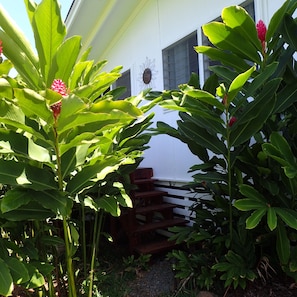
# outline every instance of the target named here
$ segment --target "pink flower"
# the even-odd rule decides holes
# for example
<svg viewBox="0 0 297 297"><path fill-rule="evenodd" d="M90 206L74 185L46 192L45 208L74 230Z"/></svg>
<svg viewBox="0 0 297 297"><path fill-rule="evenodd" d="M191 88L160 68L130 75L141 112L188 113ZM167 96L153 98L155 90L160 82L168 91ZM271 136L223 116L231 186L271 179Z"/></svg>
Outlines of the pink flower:
<svg viewBox="0 0 297 297"><path fill-rule="evenodd" d="M228 122L229 127L232 127L233 125L237 120L237 118L233 116L233 117L230 118L229 123Z"/></svg>
<svg viewBox="0 0 297 297"><path fill-rule="evenodd" d="M266 26L262 20L258 20L260 21L256 24L256 28L259 40L261 41L262 47L262 52L265 53L266 44L265 40L266 42L266 36L267 30Z"/></svg>
<svg viewBox="0 0 297 297"><path fill-rule="evenodd" d="M63 96L67 96L69 92L68 91L65 83L60 79L54 79L54 80L51 86L51 89L56 92Z"/></svg>
<svg viewBox="0 0 297 297"><path fill-rule="evenodd" d="M53 113L55 120L56 120L59 115L61 111L61 101L59 101L55 103L50 106L50 107L53 112Z"/></svg>
<svg viewBox="0 0 297 297"><path fill-rule="evenodd" d="M0 56L3 52L2 40L0 40Z"/></svg>

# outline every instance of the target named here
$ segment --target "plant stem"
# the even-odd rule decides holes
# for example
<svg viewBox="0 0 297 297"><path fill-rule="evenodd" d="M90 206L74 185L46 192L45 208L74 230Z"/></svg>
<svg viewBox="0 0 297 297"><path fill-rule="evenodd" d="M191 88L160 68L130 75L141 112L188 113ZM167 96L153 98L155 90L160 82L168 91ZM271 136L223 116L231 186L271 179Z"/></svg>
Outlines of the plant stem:
<svg viewBox="0 0 297 297"><path fill-rule="evenodd" d="M75 280L72 262L72 258L70 246L72 242L72 239L70 230L67 218L64 214L63 217L63 229L64 233L66 265L67 267L68 284L69 290L69 297L77 297L76 290ZM56 122L55 123L54 127L55 143L55 148L57 163L57 174L59 189L59 191L64 192L63 181L61 166L61 158L59 148L59 143Z"/></svg>
<svg viewBox="0 0 297 297"><path fill-rule="evenodd" d="M94 274L95 262L98 251L97 247L99 246L100 237L102 225L103 217L103 212L99 210L100 211L96 212L94 226L93 238L92 247L92 254L90 272L90 276L89 293L88 297L92 297L93 282L94 278Z"/></svg>
<svg viewBox="0 0 297 297"><path fill-rule="evenodd" d="M230 243L232 243L233 233L233 214L232 207L233 209L232 200L232 177L231 154L230 135L230 129L229 124L230 120L228 108L227 106L225 113L226 112L226 132L227 152L226 160L227 164L228 185L229 205L229 227Z"/></svg>
<svg viewBox="0 0 297 297"><path fill-rule="evenodd" d="M71 234L69 226L66 218L64 216L63 219L63 227L64 233L65 247L66 259L67 271L68 279L69 293L69 297L75 297L77 296L76 291L75 279L73 269L71 252L70 247L71 242L72 242L71 238Z"/></svg>
<svg viewBox="0 0 297 297"><path fill-rule="evenodd" d="M87 260L86 243L86 226L85 219L86 221L85 214L84 203L82 200L81 204L82 208L81 210L82 224L82 241L83 257L83 261L84 277L86 280L87 276Z"/></svg>

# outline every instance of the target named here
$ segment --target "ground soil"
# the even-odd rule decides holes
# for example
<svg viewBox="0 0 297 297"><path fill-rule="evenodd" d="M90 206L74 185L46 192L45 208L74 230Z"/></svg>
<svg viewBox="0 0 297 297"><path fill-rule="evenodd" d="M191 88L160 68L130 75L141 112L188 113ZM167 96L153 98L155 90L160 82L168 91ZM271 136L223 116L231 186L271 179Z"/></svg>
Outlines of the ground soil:
<svg viewBox="0 0 297 297"><path fill-rule="evenodd" d="M148 271L144 272L132 282L130 284L131 292L127 297L147 297L170 296L175 297L178 290L178 283L174 277L174 274L171 268L171 264L165 259L158 259L157 261L153 262ZM260 279L248 284L245 290L237 288L236 290L232 289L219 291L197 293L197 297L253 297L297 297L297 285L294 281L283 276L274 275L264 283Z"/></svg>

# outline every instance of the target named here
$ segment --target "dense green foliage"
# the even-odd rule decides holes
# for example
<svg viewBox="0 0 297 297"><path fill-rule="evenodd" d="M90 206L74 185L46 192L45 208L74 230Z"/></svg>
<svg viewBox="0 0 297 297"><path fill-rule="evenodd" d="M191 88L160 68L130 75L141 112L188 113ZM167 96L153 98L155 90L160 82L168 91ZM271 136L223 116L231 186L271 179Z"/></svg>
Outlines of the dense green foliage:
<svg viewBox="0 0 297 297"><path fill-rule="evenodd" d="M81 36L66 37L66 28L61 18L59 3L55 0L43 0L38 5L30 0L25 0L27 11L34 35L36 51L29 43L21 31L0 6L0 39L2 43L4 59L0 65L0 182L3 186L3 194L0 200L0 295L10 295L15 284L27 289L37 288L40 296L55 296L54 290L60 290L67 282L67 296L76 297L84 278L85 295L92 296L92 292L98 245L105 212L117 217L122 207L131 207L131 202L125 190L126 182L125 178L138 164L150 138L144 131L150 126L153 114L148 112L155 103L143 104L146 94L121 100L117 100L122 88L110 90L110 86L120 77L120 67L108 72L101 71L107 61L97 62L88 59L89 51L81 53ZM93 227L91 234L86 235L86 222ZM86 236L91 236L86 242Z"/></svg>
<svg viewBox="0 0 297 297"><path fill-rule="evenodd" d="M297 280L296 250L297 228L297 161L296 133L297 113L297 77L295 55L297 49L296 36L297 26L293 14L297 6L296 1L287 0L272 18L267 29L259 28L243 8L236 6L227 7L222 10L222 22L211 22L203 26L203 31L213 46L196 46L196 51L217 62L211 67L212 75L200 89L194 76L187 85L181 85L178 91L166 91L162 93L162 106L179 111L178 129L173 128L165 123L159 123L158 128L161 133L166 133L186 143L193 154L199 158L199 162L190 169L193 174L193 182L190 186L200 195L192 209L196 214L194 227L184 228L175 228L175 239L187 242L190 251L175 251L172 255L178 260L176 267L179 278L191 280L195 287L210 288L219 277L227 288L231 286L245 288L247 282L259 277L266 278L274 271L287 274Z"/></svg>

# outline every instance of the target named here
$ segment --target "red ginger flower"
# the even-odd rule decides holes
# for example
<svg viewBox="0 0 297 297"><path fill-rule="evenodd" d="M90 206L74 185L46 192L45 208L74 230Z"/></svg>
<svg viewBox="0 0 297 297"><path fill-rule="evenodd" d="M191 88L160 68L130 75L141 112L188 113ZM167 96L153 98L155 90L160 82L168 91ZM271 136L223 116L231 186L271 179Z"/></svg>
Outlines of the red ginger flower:
<svg viewBox="0 0 297 297"><path fill-rule="evenodd" d="M67 96L68 95L68 91L65 83L60 79L54 79L54 80L51 86L51 89L56 92L63 96Z"/></svg>
<svg viewBox="0 0 297 297"><path fill-rule="evenodd" d="M237 118L233 116L233 117L230 118L229 123L228 122L229 127L232 127L233 125L237 120Z"/></svg>
<svg viewBox="0 0 297 297"><path fill-rule="evenodd" d="M3 52L2 40L0 40L0 56Z"/></svg>
<svg viewBox="0 0 297 297"><path fill-rule="evenodd" d="M58 93L63 96L67 96L68 92L66 85L61 79L55 79L52 84L51 87L52 90ZM61 101L58 101L50 106L50 107L53 112L53 113L55 120L56 120L59 115L61 111Z"/></svg>
<svg viewBox="0 0 297 297"><path fill-rule="evenodd" d="M59 115L61 111L61 101L59 101L55 103L50 106L50 107L53 112L54 117L56 120Z"/></svg>
<svg viewBox="0 0 297 297"><path fill-rule="evenodd" d="M256 28L259 40L261 41L263 52L265 51L265 45L267 29L266 26L262 20L258 20L260 21L256 24Z"/></svg>

